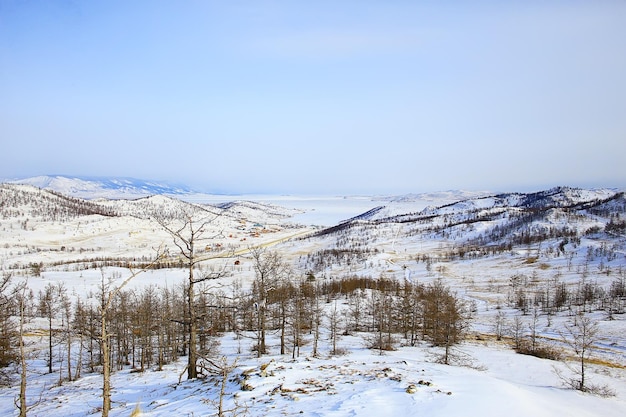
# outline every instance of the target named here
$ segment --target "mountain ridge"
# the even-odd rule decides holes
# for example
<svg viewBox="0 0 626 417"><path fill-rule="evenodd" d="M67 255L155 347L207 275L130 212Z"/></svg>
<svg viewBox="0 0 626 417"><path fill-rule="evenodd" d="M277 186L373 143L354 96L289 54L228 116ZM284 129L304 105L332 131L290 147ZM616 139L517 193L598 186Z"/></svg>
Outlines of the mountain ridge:
<svg viewBox="0 0 626 417"><path fill-rule="evenodd" d="M105 198L114 199L121 199L138 198L153 195L173 195L178 196L191 194L199 192L187 186L163 181L146 180L129 177L70 176L65 175L44 175L3 181L7 183L31 185L39 188L57 191L65 195L87 199Z"/></svg>

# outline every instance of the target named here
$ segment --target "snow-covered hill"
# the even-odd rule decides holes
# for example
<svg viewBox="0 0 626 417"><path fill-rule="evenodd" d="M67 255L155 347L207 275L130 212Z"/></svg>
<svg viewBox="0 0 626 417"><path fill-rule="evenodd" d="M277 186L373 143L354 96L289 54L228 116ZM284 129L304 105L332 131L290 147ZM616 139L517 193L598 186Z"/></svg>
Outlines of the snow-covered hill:
<svg viewBox="0 0 626 417"><path fill-rule="evenodd" d="M69 196L87 199L102 198L117 199L121 198L125 199L141 197L158 194L176 195L180 196L195 192L184 185L175 185L160 181L149 181L125 177L119 178L97 177L75 177L55 175L53 176L42 176L6 181L10 183L31 185L37 187L56 191Z"/></svg>
<svg viewBox="0 0 626 417"><path fill-rule="evenodd" d="M206 236L216 237L206 245L214 245L232 251L306 232L309 228L288 223L288 218L300 211L280 207L241 201L223 207L190 203L163 195L157 195L130 200L116 199L101 199L87 200L66 196L60 193L28 185L0 184L0 260L5 271L17 270L36 264L43 268L65 264L81 268L88 263L95 265L104 265L124 259L144 259L154 256L155 248L171 244L172 238L158 222L169 224L190 217L206 221Z"/></svg>
<svg viewBox="0 0 626 417"><path fill-rule="evenodd" d="M584 234L587 230L604 229L612 220L614 215L624 212L626 205L625 193L612 189L601 189L589 190L566 187L559 187L549 190L533 193L513 193L475 197L413 211L407 200L389 200L385 206L379 206L348 221L319 233L324 234L356 227L360 228L400 225L411 229L413 233L427 233L440 237L447 236L454 240L455 245L480 240L480 244L500 244L508 239L520 239L533 240L539 236L551 233L555 238L561 235L565 237L575 233Z"/></svg>
<svg viewBox="0 0 626 417"><path fill-rule="evenodd" d="M351 277L419 284L443 281L468 307L471 317L466 341L454 347L459 359L454 367L436 363L441 350L421 339L415 346L400 332L394 334L395 350L378 351L367 348L372 333L350 331L347 324L360 298L364 311L381 301L367 297L371 290L324 298L319 307L324 310L318 357L313 357L312 328L302 333L298 356L280 353L280 331L268 331L268 355L256 358L253 322L218 335L220 354L235 366L226 384L225 406L253 416L280 415L377 416L381 415L484 416L622 416L626 411L626 211L625 194L616 190L586 190L563 187L535 193L460 195L445 193L425 209L423 196L362 199L370 209L348 221L315 235L312 228L286 223L296 211L272 204L238 201L215 205L193 204L163 194L129 200L83 200L25 185L0 186L0 262L3 274L26 280L34 295L50 284L63 283L76 298L99 291L104 270L124 276L126 268L104 262L120 260L130 263L150 256L161 243L172 247L171 238L154 218L173 220L180 214L212 218L209 242L199 250L205 255L229 247L237 260L204 258L202 268L219 268L227 262L229 273L210 285L223 293L229 309L246 314L236 293L251 288L255 275L254 263L245 248L270 245L292 269L294 283L311 279L323 286ZM129 415L137 405L145 415L214 415L219 395L217 378L178 382L186 361L182 358L158 372L150 368L141 373L124 366L113 375L113 416ZM562 332L577 313L589 315L598 324L588 376L592 382L610 387L618 396L606 398L565 388L556 371L568 374L573 364L516 354L512 349L514 322L524 338L533 333L539 341L563 350ZM46 374L45 353L29 360L29 392L32 399L43 393L43 401L33 406L32 415L97 415L101 399L101 374L84 370L83 378L58 386L59 373ZM176 266L147 271L128 286L139 295L143 288L180 288L186 272ZM345 354L331 357L329 325L333 306L340 310L341 329L338 344ZM0 388L0 417L14 415L13 403L18 387ZM45 326L34 320L29 346L45 345ZM502 341L495 341L494 328L499 319L510 329ZM402 304L395 304L393 317L407 313ZM63 368L63 358L53 364L56 371ZM556 304L557 289L563 296L563 304ZM352 204L337 197L332 204Z"/></svg>

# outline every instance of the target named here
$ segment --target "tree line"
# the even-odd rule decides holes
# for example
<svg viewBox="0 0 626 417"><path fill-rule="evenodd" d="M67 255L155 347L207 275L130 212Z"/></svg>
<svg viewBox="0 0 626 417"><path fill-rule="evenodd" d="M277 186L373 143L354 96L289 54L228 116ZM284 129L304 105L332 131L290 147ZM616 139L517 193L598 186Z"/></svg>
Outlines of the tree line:
<svg viewBox="0 0 626 417"><path fill-rule="evenodd" d="M616 275L608 286L603 286L584 273L575 285L568 285L560 279L558 274L548 279L540 279L536 276L528 276L524 274L515 274L510 278L507 299L509 306L516 308L526 315L534 308L538 308L542 313L550 316L563 311L573 313L599 311L605 312L608 319L612 319L615 314L624 314L626 310L626 275L623 271Z"/></svg>
<svg viewBox="0 0 626 417"><path fill-rule="evenodd" d="M260 357L272 351L297 357L304 346L309 346L309 354L320 355L319 343L322 330L332 339L333 353L341 352L338 342L343 334L366 333L369 347L383 351L396 348L400 338L412 346L422 340L446 348L446 361L448 349L462 339L469 319L467 307L441 280L427 285L380 278L349 277L319 281L311 274L298 278L276 253L260 251L253 253L256 276L251 288L245 290L236 282L226 287L208 281L194 287L192 311L188 308L188 287L182 284L172 288L146 287L142 289L121 289L110 298L111 291L124 277L103 273L99 291L88 295L85 299L71 297L63 284L50 284L36 295L28 291L7 293L8 285L4 288L3 307L0 313L0 364L5 368L18 361L18 327L15 319L22 312L26 321L35 318L45 318L46 328L42 335L46 342L45 357L49 373L58 372L60 383L77 379L85 372L102 372L106 354L110 373L129 367L139 372L149 369L161 369L166 364L193 353L197 356L190 365L195 369L188 377L195 378L204 372L204 359L214 357L218 337L225 332L233 332L241 338L252 339L252 350ZM275 345L269 346L268 334L275 335ZM195 336L190 338L191 319L195 324ZM106 329L101 325L105 315Z"/></svg>

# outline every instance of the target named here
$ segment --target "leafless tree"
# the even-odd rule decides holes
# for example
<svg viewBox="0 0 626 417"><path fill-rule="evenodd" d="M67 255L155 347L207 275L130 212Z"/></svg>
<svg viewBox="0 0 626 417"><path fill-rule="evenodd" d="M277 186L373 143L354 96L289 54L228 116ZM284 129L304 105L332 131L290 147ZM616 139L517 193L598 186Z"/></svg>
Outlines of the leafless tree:
<svg viewBox="0 0 626 417"><path fill-rule="evenodd" d="M26 320L25 315L25 299L24 294L26 286L24 285L20 299L19 306L19 344L20 366L20 382L19 401L16 401L16 405L19 411L19 417L26 417L29 409L27 405L26 391L27 387L27 365L25 343L24 339L25 335L24 325Z"/></svg>
<svg viewBox="0 0 626 417"><path fill-rule="evenodd" d="M57 317L63 310L62 299L67 296L63 282L56 285L49 283L39 295L39 313L41 316L46 318L48 326L48 373L53 373L53 352L55 337L57 330L54 325Z"/></svg>
<svg viewBox="0 0 626 417"><path fill-rule="evenodd" d="M302 331L303 327L304 315L305 308L304 307L304 282L301 282L295 286L295 293L289 304L289 312L291 324L291 334L292 358L294 359L300 355L300 348L303 343Z"/></svg>
<svg viewBox="0 0 626 417"><path fill-rule="evenodd" d="M507 327L507 323L506 314L502 310L498 310L494 318L494 322L493 326L494 332L496 336L496 340L501 341L504 336L506 332Z"/></svg>
<svg viewBox="0 0 626 417"><path fill-rule="evenodd" d="M254 306L257 313L257 341L256 348L258 357L266 353L267 349L266 342L266 337L268 314L268 297L269 293L279 287L281 281L289 269L278 253L268 251L264 248L251 248L250 253L254 261L253 266L255 273L255 279L253 283L253 288Z"/></svg>
<svg viewBox="0 0 626 417"><path fill-rule="evenodd" d="M67 380L72 382L72 368L71 364L72 356L73 335L71 322L72 308L72 303L64 286L60 291L60 300L63 325L63 331L65 342L67 361ZM62 363L59 370L60 380L60 384L62 381Z"/></svg>
<svg viewBox="0 0 626 417"><path fill-rule="evenodd" d="M89 334L88 317L88 311L83 302L78 298L75 304L73 317L73 321L71 329L76 333L79 339L78 344L78 356L76 360L76 366L74 372L73 379L76 380L81 377L83 362L83 356L85 341L85 336ZM68 370L68 374L72 371ZM68 361L68 366L70 365Z"/></svg>
<svg viewBox="0 0 626 417"><path fill-rule="evenodd" d="M11 286L11 274L3 274L0 280L0 386L9 383L13 373L10 367L16 363L19 357L19 353L16 349L18 342L18 330L15 322L12 318L15 307L15 300L16 288Z"/></svg>
<svg viewBox="0 0 626 417"><path fill-rule="evenodd" d="M561 339L565 345L569 347L574 353L578 363L578 367L569 367L576 376L570 379L565 379L567 384L574 389L585 392L607 393L607 390L590 384L587 379L587 370L593 346L597 342L598 328L597 322L587 315L582 313L572 319L570 322L565 324L565 330L561 332Z"/></svg>
<svg viewBox="0 0 626 417"><path fill-rule="evenodd" d="M365 293L362 289L358 289L350 293L349 298L349 304L348 317L350 320L347 326L348 330L358 332L362 330L363 323L365 314Z"/></svg>
<svg viewBox="0 0 626 417"><path fill-rule="evenodd" d="M420 298L422 294L422 286L413 284L405 281L401 289L398 302L395 307L395 314L399 319L399 326L403 333L405 338L412 347L417 343L420 325L419 321L422 316Z"/></svg>
<svg viewBox="0 0 626 417"><path fill-rule="evenodd" d="M219 388L218 400L203 400L204 402L217 408L217 417L223 417L227 415L234 417L243 416L247 414L247 408L239 404L235 401L234 407L229 409L225 409L224 400L228 394L226 389L229 376L237 367L237 359L230 363L225 356L224 356L217 360L205 358L207 366L207 371L218 379L216 384Z"/></svg>
<svg viewBox="0 0 626 417"><path fill-rule="evenodd" d="M530 335L529 333L530 341L530 351L535 353L538 349L538 338L539 316L539 309L534 305L532 316L529 325Z"/></svg>
<svg viewBox="0 0 626 417"><path fill-rule="evenodd" d="M424 330L425 334L435 346L441 346L445 348L444 355L442 359L443 363L448 364L450 360L451 347L461 340L467 328L469 320L469 314L465 305L462 300L456 297L440 280L437 280L430 285L426 287L424 295Z"/></svg>
<svg viewBox="0 0 626 417"><path fill-rule="evenodd" d="M161 217L154 218L162 228L170 234L188 272L188 278L185 290L186 300L186 308L184 322L188 329L188 354L187 375L188 379L195 379L198 375L198 318L196 312L196 285L209 280L218 278L224 275L224 270L214 273L203 274L199 276L194 275L198 265L204 259L198 255L198 249L201 244L212 238L219 236L221 232L212 231L209 226L214 223L220 214L216 214L196 206L191 206L186 209L181 209L180 212L169 218Z"/></svg>
<svg viewBox="0 0 626 417"><path fill-rule="evenodd" d="M128 283L137 276L146 271L147 268L139 270L131 270L130 275L123 280L120 284L116 286L111 278L105 278L105 273L103 269L101 273L100 303L98 309L100 324L100 347L102 358L103 374L102 402L102 417L108 417L111 406L111 367L112 365L110 355L110 336L108 327L108 323L111 307L114 300ZM158 263L162 256L161 250L159 249L155 258L152 263L147 266L150 267Z"/></svg>
<svg viewBox="0 0 626 417"><path fill-rule="evenodd" d="M331 355L337 355L339 352L337 344L339 336L339 329L341 322L341 313L337 307L337 300L333 300L333 305L327 315L330 334L331 344L332 348L331 351Z"/></svg>
<svg viewBox="0 0 626 417"><path fill-rule="evenodd" d="M369 339L369 344L372 349L378 349L380 356L385 351L395 350L395 341L392 334L393 328L392 316L394 311L392 294L388 292L386 288L382 287L372 291L370 298L369 312L372 320L372 330L376 333Z"/></svg>
<svg viewBox="0 0 626 417"><path fill-rule="evenodd" d="M26 343L25 340L26 336L25 327L27 323L26 310L27 310L26 303L27 299L26 294L27 285L25 281L14 287L13 294L17 299L19 319L19 336L18 338L19 352L20 386L19 393L15 401L15 405L19 412L19 417L26 417L28 412L42 401L40 397L35 403L28 404L27 397L27 376L28 372Z"/></svg>
<svg viewBox="0 0 626 417"><path fill-rule="evenodd" d="M510 332L513 338L514 345L514 349L518 351L522 348L524 333L524 322L520 315L515 315L511 324L510 328Z"/></svg>

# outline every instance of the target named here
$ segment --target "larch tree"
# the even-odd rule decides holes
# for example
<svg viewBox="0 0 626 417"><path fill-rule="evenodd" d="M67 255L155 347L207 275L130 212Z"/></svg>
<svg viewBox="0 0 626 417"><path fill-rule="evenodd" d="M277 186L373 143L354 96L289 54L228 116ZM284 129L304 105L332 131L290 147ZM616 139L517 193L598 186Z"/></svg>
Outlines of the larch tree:
<svg viewBox="0 0 626 417"><path fill-rule="evenodd" d="M597 390L597 387L592 387L587 380L587 370L593 346L597 341L598 327L597 322L587 315L581 314L574 317L573 320L565 324L565 331L561 332L561 339L574 353L578 364L577 368L573 367L569 368L574 372L575 376L567 381L568 385L577 390L585 392Z"/></svg>
<svg viewBox="0 0 626 417"><path fill-rule="evenodd" d="M10 382L13 372L10 366L16 363L19 356L16 347L18 343L18 333L16 324L12 317L15 305L15 289L11 284L11 274L4 274L0 279L0 385Z"/></svg>
<svg viewBox="0 0 626 417"><path fill-rule="evenodd" d="M216 257L227 257L228 254L200 257L198 248L209 240L221 236L221 231L210 227L220 215L220 213L213 213L201 207L191 205L182 209L168 217L160 216L155 217L155 221L166 231L170 234L181 257L181 260L188 272L188 277L185 288L186 304L183 321L188 330L188 354L187 375L188 379L195 379L198 375L198 362L199 358L198 347L198 335L199 321L196 311L196 285L206 281L219 278L224 275L224 270L196 275L195 273L201 261Z"/></svg>
<svg viewBox="0 0 626 417"><path fill-rule="evenodd" d="M25 341L25 323L26 319L25 310L25 298L24 294L26 286L24 285L21 298L19 296L19 345L20 367L20 387L18 399L15 400L16 407L19 411L19 417L26 417L30 407L27 406L27 367Z"/></svg>
<svg viewBox="0 0 626 417"><path fill-rule="evenodd" d="M111 407L111 370L112 366L110 354L110 338L108 322L112 306L115 299L131 280L155 265L162 259L162 251L158 249L157 254L153 261L140 270L130 270L130 274L118 285L116 286L111 278L106 279L104 269L101 273L101 280L100 297L98 309L98 313L100 321L100 336L99 340L102 359L103 372L102 401L102 417L108 417Z"/></svg>
<svg viewBox="0 0 626 417"><path fill-rule="evenodd" d="M25 280L13 288L13 295L17 300L18 328L19 363L20 377L19 393L14 402L19 413L19 417L26 417L29 410L37 405L39 401L29 404L27 402L27 389L28 377L27 379L28 368L27 361L28 351L25 339L26 338L27 310L27 304L28 298L26 292L28 286Z"/></svg>
<svg viewBox="0 0 626 417"><path fill-rule="evenodd" d="M53 373L53 351L55 339L55 335L58 329L54 327L56 318L62 311L63 306L62 304L63 298L67 296L67 292L62 282L56 285L49 283L39 295L39 313L41 316L46 318L48 326L48 373Z"/></svg>
<svg viewBox="0 0 626 417"><path fill-rule="evenodd" d="M424 335L430 339L434 346L445 347L442 363L449 364L451 358L450 354L451 347L462 339L468 326L469 318L467 308L462 300L458 298L450 290L441 280L437 280L426 287L424 293Z"/></svg>
<svg viewBox="0 0 626 417"><path fill-rule="evenodd" d="M266 335L268 315L268 307L267 305L269 292L274 290L278 287L283 276L288 272L288 268L278 253L268 251L264 248L252 248L250 252L253 259L253 266L255 273L255 278L253 285L254 306L257 313L257 343L256 348L258 357L266 353L267 348L266 343Z"/></svg>

